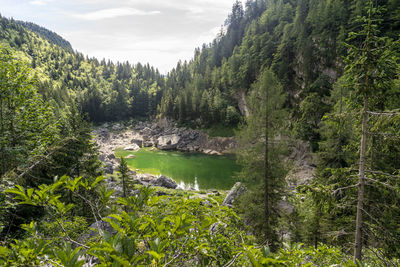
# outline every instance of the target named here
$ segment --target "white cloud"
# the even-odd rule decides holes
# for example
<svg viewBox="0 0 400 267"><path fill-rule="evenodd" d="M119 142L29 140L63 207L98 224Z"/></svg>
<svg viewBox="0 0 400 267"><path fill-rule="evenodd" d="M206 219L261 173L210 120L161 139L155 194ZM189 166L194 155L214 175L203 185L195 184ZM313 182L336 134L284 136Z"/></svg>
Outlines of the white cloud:
<svg viewBox="0 0 400 267"><path fill-rule="evenodd" d="M138 16L151 15L159 14L162 12L158 11L146 11L140 10L133 8L111 8L107 9L104 9L92 12L78 14L74 14L71 16L78 18L86 20L99 20L113 18L125 16L140 15ZM36 0L39 1L41 0Z"/></svg>
<svg viewBox="0 0 400 267"><path fill-rule="evenodd" d="M219 32L235 0L96 0L71 0L65 1L43 0L0 0L2 15L11 16L18 19L34 22L58 33L71 43L74 49L78 51L93 57L110 59L114 61L128 61L132 63L144 63L148 62L163 73L167 73L171 68L175 67L178 60L191 60L195 47L200 47L204 43L212 42Z"/></svg>
<svg viewBox="0 0 400 267"><path fill-rule="evenodd" d="M29 4L34 5L43 6L47 4L53 0L32 0L34 1L30 1Z"/></svg>

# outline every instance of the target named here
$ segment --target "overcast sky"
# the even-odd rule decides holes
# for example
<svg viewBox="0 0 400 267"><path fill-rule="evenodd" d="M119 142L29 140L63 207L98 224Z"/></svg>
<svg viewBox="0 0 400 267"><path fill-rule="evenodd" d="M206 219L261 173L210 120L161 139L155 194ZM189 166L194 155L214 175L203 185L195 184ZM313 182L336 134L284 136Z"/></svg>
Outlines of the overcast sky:
<svg viewBox="0 0 400 267"><path fill-rule="evenodd" d="M178 60L191 60L195 48L212 41L219 31L232 7L234 0L62 0L0 0L0 12L2 16L36 23L57 33L70 42L74 49L91 57L104 58L116 61L128 61L132 63L149 63L159 69L162 73L166 73L175 66Z"/></svg>

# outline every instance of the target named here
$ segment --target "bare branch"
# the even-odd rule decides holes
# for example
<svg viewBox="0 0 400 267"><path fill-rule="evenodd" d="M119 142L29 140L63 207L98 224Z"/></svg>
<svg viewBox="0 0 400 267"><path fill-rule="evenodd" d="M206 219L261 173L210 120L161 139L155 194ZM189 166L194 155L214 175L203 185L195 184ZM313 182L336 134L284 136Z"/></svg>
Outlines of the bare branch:
<svg viewBox="0 0 400 267"><path fill-rule="evenodd" d="M371 248L367 246L365 247L372 252L379 260L387 266L393 266L397 267L399 265L394 264L393 262L388 259L383 258L377 251L374 251L376 250Z"/></svg>
<svg viewBox="0 0 400 267"><path fill-rule="evenodd" d="M235 262L238 258L243 252L239 252L241 253L236 254L234 258L226 264L222 267L229 267L235 263Z"/></svg>
<svg viewBox="0 0 400 267"><path fill-rule="evenodd" d="M373 174L378 174L394 178L400 178L400 176L398 175L393 175L385 172L379 171L369 170L367 170L365 171Z"/></svg>
<svg viewBox="0 0 400 267"><path fill-rule="evenodd" d="M367 111L368 114L376 116L387 116L391 117L393 116L400 115L400 113L398 112L377 112Z"/></svg>
<svg viewBox="0 0 400 267"><path fill-rule="evenodd" d="M96 222L96 225L98 225L98 221L97 217L98 215L99 217L99 219L102 220L102 218L100 214L99 215L99 211L97 211L97 216L96 215L95 209L94 208L91 202L84 197L82 195L75 191L76 192L71 192L76 195L85 201L90 207L92 211L92 215L93 215ZM97 227L98 232L101 237L100 227Z"/></svg>
<svg viewBox="0 0 400 267"><path fill-rule="evenodd" d="M53 218L61 228L65 235L66 235L66 239L71 242L79 246L81 246L87 249L89 249L89 247L72 239L68 234L68 233L61 222L60 222L58 218L50 213L49 214L52 218L53 216Z"/></svg>
<svg viewBox="0 0 400 267"><path fill-rule="evenodd" d="M336 194L340 191L343 190L356 187L358 186L358 182L357 184L344 187L338 188L331 192L333 193L330 193L334 195Z"/></svg>
<svg viewBox="0 0 400 267"><path fill-rule="evenodd" d="M40 160L36 162L28 168L24 170L25 171L21 173L18 177L19 178L21 178L25 176L26 174L27 173L33 169L43 161L47 159L53 154L54 154L55 151L53 151L51 152L45 156L40 159Z"/></svg>
<svg viewBox="0 0 400 267"><path fill-rule="evenodd" d="M396 191L396 188L386 183L376 180L371 178L365 177L365 179L373 182L378 183L392 190ZM366 185L371 185L373 184L369 184L369 183Z"/></svg>

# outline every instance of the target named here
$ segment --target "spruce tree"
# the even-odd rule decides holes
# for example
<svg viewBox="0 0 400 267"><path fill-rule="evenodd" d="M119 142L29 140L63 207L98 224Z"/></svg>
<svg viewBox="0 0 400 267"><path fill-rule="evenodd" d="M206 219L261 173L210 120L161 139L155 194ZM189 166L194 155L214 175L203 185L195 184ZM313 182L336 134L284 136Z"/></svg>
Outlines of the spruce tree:
<svg viewBox="0 0 400 267"><path fill-rule="evenodd" d="M396 60L393 53L391 40L379 36L378 25L381 20L376 18L378 11L374 6L373 1L368 1L367 8L367 15L358 19L358 22L362 24L361 29L358 33L351 33L348 41L353 43L348 45L348 55L345 61L346 65L345 69L344 78L352 92L351 100L354 106L359 110L361 118L361 133L359 149L358 197L357 198L357 207L355 237L354 250L354 261L357 263L362 261L362 248L364 243L363 236L365 232L363 214L365 211L365 186L367 162L367 135L369 131L368 126L369 113L372 108L376 107L382 97L389 88L396 74L397 67Z"/></svg>
<svg viewBox="0 0 400 267"><path fill-rule="evenodd" d="M275 207L277 203L282 197L284 185L284 169L280 159L282 144L280 140L284 123L285 113L283 106L285 99L285 95L278 80L271 70L267 69L262 74L256 83L254 83L248 99L248 103L250 114L246 119L246 123L238 134L238 140L240 148L238 152L239 162L243 167L240 176L244 179L250 190L242 204L241 211L247 219L251 221L255 231L259 233L260 238L267 238L269 242L272 246L276 245L277 237L275 229L279 215Z"/></svg>

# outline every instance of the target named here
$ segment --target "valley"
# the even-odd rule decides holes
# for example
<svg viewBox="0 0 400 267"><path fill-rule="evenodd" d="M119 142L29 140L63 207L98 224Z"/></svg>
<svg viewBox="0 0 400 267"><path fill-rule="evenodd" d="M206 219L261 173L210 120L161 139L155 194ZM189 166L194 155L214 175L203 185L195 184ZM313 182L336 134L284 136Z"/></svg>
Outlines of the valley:
<svg viewBox="0 0 400 267"><path fill-rule="evenodd" d="M175 67L164 74L148 63L126 61L114 62L109 59L90 57L79 52L62 36L37 24L0 16L0 266L64 266L77 267L108 266L118 267L139 266L351 266L400 266L400 19L400 0L249 0L244 3L236 0L214 39L196 48L191 59L178 61ZM63 13L46 13L57 22L56 14L70 17L60 23L73 27L91 24L93 32L82 38L83 43L107 27L132 30L131 24L142 20L150 24L176 12L179 24L192 29L193 24L208 19L200 4L217 9L220 1L188 1L184 3L150 1L142 11L136 1L85 1L85 6L65 6ZM0 8L10 7L13 12L43 8L40 12L29 12L39 16L49 7L56 8L62 1L20 1L21 10L9 3ZM110 48L133 47L141 43L120 40L113 35L99 34L110 42ZM166 47L156 48L163 53L177 53L186 45L168 41ZM165 36L162 25L159 32L151 32L151 44L160 44ZM175 28L167 39L172 40L184 34ZM133 36L123 32L124 36L139 40L145 35Z"/></svg>

